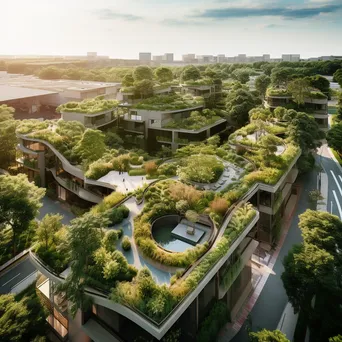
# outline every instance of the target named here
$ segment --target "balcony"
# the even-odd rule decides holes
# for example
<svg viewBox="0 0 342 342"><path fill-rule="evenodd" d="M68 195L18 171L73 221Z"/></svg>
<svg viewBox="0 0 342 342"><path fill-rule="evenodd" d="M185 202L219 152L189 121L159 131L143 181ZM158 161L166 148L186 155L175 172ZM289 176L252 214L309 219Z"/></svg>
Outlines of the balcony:
<svg viewBox="0 0 342 342"><path fill-rule="evenodd" d="M109 119L105 118L98 120L97 119L94 123L88 122L90 123L85 123L85 127L90 128L95 128L95 129L109 124L115 122L117 119L117 117L116 117Z"/></svg>
<svg viewBox="0 0 342 342"><path fill-rule="evenodd" d="M69 179L62 178L56 174L56 169L54 168L50 168L52 169L49 169L58 183L58 184L85 200L96 204L100 203L103 199L102 197L82 187L77 183Z"/></svg>
<svg viewBox="0 0 342 342"><path fill-rule="evenodd" d="M39 161L35 159L23 158L17 158L16 161L21 164L30 169L37 171L39 171L38 162Z"/></svg>

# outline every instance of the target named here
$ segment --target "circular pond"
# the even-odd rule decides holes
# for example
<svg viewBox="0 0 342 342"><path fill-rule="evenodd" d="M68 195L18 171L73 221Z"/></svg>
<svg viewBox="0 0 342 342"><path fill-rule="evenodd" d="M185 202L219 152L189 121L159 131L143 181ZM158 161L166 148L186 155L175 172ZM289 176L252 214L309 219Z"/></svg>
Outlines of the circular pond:
<svg viewBox="0 0 342 342"><path fill-rule="evenodd" d="M197 243L203 243L208 240L210 233L210 227L204 226L197 223L196 224L195 234L190 236L186 233L188 222L180 217L179 215L168 215L157 219L153 222L152 227L152 235L156 242L163 248L169 251L176 252L182 252L189 248L193 248Z"/></svg>

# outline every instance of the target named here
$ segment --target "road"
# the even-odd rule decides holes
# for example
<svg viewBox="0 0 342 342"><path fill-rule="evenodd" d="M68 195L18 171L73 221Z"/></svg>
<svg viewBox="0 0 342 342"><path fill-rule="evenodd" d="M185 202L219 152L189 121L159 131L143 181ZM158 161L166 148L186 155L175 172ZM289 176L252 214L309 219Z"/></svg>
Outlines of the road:
<svg viewBox="0 0 342 342"><path fill-rule="evenodd" d="M9 293L13 287L14 287L35 271L34 267L28 259L24 259L23 261L17 264L12 268L8 271L0 276L0 294ZM70 212L59 202L51 199L47 197L43 197L43 205L37 217L38 220L40 220L48 213L58 213L63 215L62 223L67 224L76 216Z"/></svg>
<svg viewBox="0 0 342 342"><path fill-rule="evenodd" d="M316 159L318 164L322 165L323 171L328 175L328 199L325 199L327 206L327 211L337 216L342 220L342 174L341 170L331 158L326 144L323 144L321 148L319 149L317 158Z"/></svg>
<svg viewBox="0 0 342 342"><path fill-rule="evenodd" d="M250 314L251 320L251 329L254 331L264 328L271 330L276 329L284 309L288 301L288 299L281 279L281 275L284 270L283 264L282 263L284 258L293 245L303 242L302 241L301 233L298 227L298 216L308 208L308 193L317 187L317 171L313 171L303 177L299 177L298 182L302 187L302 192L292 220L290 228L288 233L273 269L275 273L274 275L270 275L257 301ZM249 341L246 329L246 322L232 341L237 342L247 342Z"/></svg>

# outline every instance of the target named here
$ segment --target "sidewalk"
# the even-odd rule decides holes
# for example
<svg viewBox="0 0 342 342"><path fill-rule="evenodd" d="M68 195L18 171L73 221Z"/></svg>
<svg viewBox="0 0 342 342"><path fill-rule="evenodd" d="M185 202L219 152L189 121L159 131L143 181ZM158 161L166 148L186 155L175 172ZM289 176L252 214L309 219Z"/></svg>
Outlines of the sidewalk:
<svg viewBox="0 0 342 342"><path fill-rule="evenodd" d="M259 272L259 276L256 284L239 311L234 322L227 323L221 330L217 339L218 342L226 342L231 340L240 330L250 313L258 299L267 281L270 274L274 274L273 269L287 235L290 228L292 219L301 196L302 188L298 186L298 194L290 197L284 216L284 220L282 228L282 233L277 246L269 258L264 258L263 261L268 259L268 263L266 266L260 259L260 263L253 261L253 265L254 269L252 268L253 275ZM258 260L257 256L256 260Z"/></svg>

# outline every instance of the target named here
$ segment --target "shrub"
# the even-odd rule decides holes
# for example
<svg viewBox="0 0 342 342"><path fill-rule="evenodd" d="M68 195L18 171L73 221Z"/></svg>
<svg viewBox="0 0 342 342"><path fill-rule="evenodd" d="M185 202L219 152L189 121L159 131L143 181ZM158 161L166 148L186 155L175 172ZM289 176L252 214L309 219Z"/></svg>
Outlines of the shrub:
<svg viewBox="0 0 342 342"><path fill-rule="evenodd" d="M194 188L195 187L179 182L175 182L170 185L169 189L170 191L170 195L173 199L177 201L181 200L185 200L190 204L188 205L192 206L197 202L199 201L202 196L202 193Z"/></svg>
<svg viewBox="0 0 342 342"><path fill-rule="evenodd" d="M144 168L147 174L150 175L154 174L156 172L157 168L157 164L153 161L149 161L144 164Z"/></svg>
<svg viewBox="0 0 342 342"><path fill-rule="evenodd" d="M120 228L117 230L118 236L119 240L123 235L123 230L124 229Z"/></svg>
<svg viewBox="0 0 342 342"><path fill-rule="evenodd" d="M95 206L91 209L91 212L94 214L104 213L105 212L109 209L113 207L125 198L125 195L119 192L112 192L111 194L105 197L103 201L99 204Z"/></svg>
<svg viewBox="0 0 342 342"><path fill-rule="evenodd" d="M172 176L176 176L177 166L177 164L175 163L163 163L158 169L158 173L159 175Z"/></svg>
<svg viewBox="0 0 342 342"><path fill-rule="evenodd" d="M227 305L223 302L216 302L213 306L209 313L200 326L197 338L197 342L208 342L215 341L219 332L222 327L228 320L228 310Z"/></svg>
<svg viewBox="0 0 342 342"><path fill-rule="evenodd" d="M77 216L81 216L88 211L88 209L79 207L80 206L75 205L71 205L71 209L70 207L72 213Z"/></svg>
<svg viewBox="0 0 342 342"><path fill-rule="evenodd" d="M110 210L109 209L108 215L109 221L110 219L109 225L114 225L120 223L126 218L127 218L129 214L129 210L126 206L122 205L118 207Z"/></svg>
<svg viewBox="0 0 342 342"><path fill-rule="evenodd" d="M146 173L145 169L131 169L128 174L131 176L142 176L146 175Z"/></svg>
<svg viewBox="0 0 342 342"><path fill-rule="evenodd" d="M114 251L115 249L116 242L117 242L119 238L119 234L118 231L114 230L109 230L111 231L107 231L105 236L103 239L103 243L107 251Z"/></svg>
<svg viewBox="0 0 342 342"><path fill-rule="evenodd" d="M126 236L124 236L122 240L121 247L122 245L123 250L127 251L131 249L131 244L130 239Z"/></svg>
<svg viewBox="0 0 342 342"><path fill-rule="evenodd" d="M229 208L227 200L223 198L217 197L210 203L210 206L211 210L217 214L221 215L223 216Z"/></svg>
<svg viewBox="0 0 342 342"><path fill-rule="evenodd" d="M91 179L95 179L96 180L104 176L114 169L113 168L112 163L108 162L95 161L89 165L87 172L85 174L86 177Z"/></svg>

